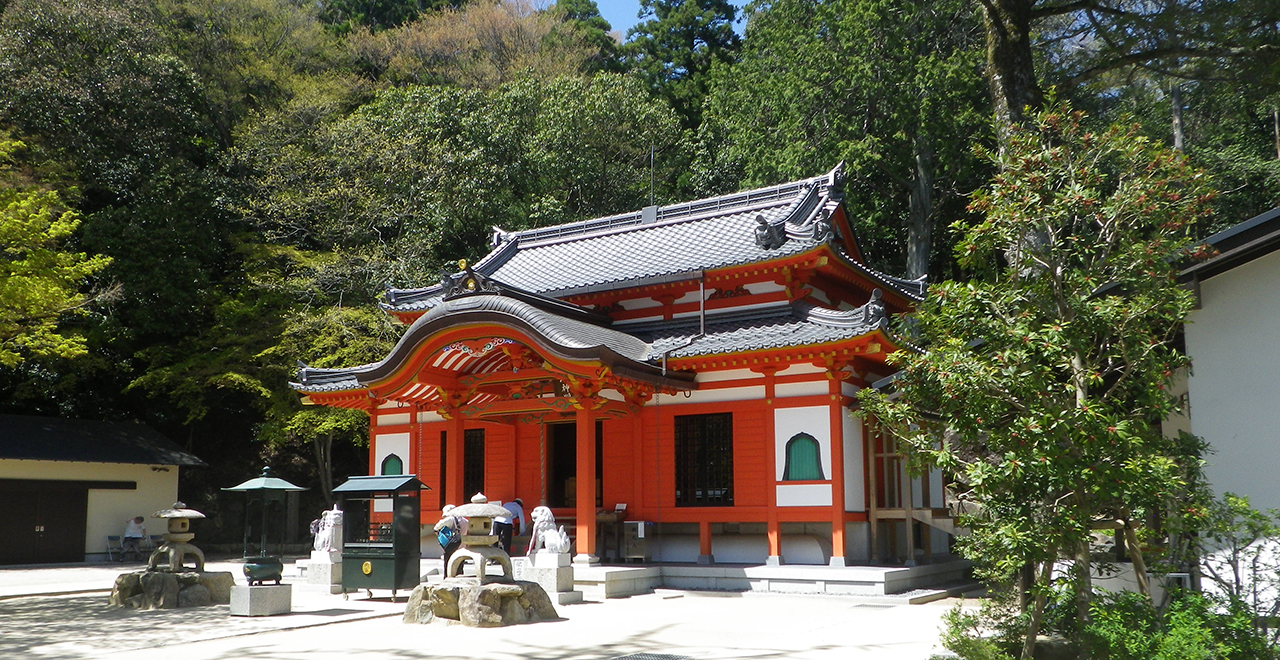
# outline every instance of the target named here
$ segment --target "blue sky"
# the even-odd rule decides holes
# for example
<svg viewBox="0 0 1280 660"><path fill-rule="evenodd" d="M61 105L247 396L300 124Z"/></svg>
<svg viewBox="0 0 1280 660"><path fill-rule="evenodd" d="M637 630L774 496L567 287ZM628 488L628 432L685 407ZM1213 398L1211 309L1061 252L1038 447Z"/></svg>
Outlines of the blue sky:
<svg viewBox="0 0 1280 660"><path fill-rule="evenodd" d="M639 21L637 15L640 9L640 0L595 0L601 14L621 36L625 40L627 31ZM734 0L732 4L740 10L746 4L746 0ZM735 27L740 34L743 28L741 22Z"/></svg>

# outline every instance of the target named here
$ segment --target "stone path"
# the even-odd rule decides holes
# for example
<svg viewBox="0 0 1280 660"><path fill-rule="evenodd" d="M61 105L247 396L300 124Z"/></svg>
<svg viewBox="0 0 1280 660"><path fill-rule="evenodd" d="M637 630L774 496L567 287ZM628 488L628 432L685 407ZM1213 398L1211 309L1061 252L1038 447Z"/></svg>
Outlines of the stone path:
<svg viewBox="0 0 1280 660"><path fill-rule="evenodd" d="M492 629L474 629L455 624L410 625L401 622L405 597L368 599L363 593L348 600L296 585L293 614L273 617L230 617L226 605L198 609L137 612L108 607L105 594L17 597L15 583L36 594L41 584L65 585L74 582L57 571L84 571L82 566L23 577L0 568L0 658L66 660L117 658L133 660L400 660L422 659L535 660L665 660L788 659L811 660L860 659L927 660L935 651L940 617L956 603L952 600L924 605L881 606L843 597L661 591L657 594L559 607L561 621ZM100 577L92 577L80 586L92 586ZM119 568L104 570L112 578Z"/></svg>

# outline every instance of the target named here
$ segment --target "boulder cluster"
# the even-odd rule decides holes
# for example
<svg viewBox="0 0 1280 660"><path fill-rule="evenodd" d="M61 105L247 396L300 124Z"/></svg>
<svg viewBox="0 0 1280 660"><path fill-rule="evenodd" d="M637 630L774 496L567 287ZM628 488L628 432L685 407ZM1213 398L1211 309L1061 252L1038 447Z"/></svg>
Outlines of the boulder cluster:
<svg viewBox="0 0 1280 660"><path fill-rule="evenodd" d="M476 627L494 627L554 620L560 618L545 590L535 582L521 581L481 584L476 578L459 577L446 579L438 583L418 585L410 596L404 615L404 623L430 623L438 619L458 621L465 625Z"/></svg>

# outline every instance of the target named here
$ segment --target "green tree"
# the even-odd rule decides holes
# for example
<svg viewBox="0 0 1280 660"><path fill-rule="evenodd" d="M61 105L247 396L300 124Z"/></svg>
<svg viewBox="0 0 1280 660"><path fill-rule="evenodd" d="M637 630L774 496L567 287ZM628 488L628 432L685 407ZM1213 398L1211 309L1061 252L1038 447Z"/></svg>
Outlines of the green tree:
<svg viewBox="0 0 1280 660"><path fill-rule="evenodd" d="M1040 107L1046 85L1055 85L1064 92L1083 84L1112 77L1112 83L1126 83L1112 74L1139 68L1168 72L1189 78L1218 78L1231 74L1247 81L1248 71L1273 70L1279 53L1280 10L1269 0L1158 0L1154 2L1135 2L1131 0L977 0L983 12L987 47L987 77L998 128L1022 123L1026 110Z"/></svg>
<svg viewBox="0 0 1280 660"><path fill-rule="evenodd" d="M250 113L274 107L306 85L342 64L337 40L326 30L318 17L319 5L288 0L156 0L156 18L169 49L192 70L200 83L202 107L217 130L220 148L231 147L233 130Z"/></svg>
<svg viewBox="0 0 1280 660"><path fill-rule="evenodd" d="M0 297L0 367L14 367L29 356L70 358L85 354L85 341L82 335L59 332L59 321L84 312L86 306L98 297L83 293L89 278L109 264L111 259L68 250L68 245L80 222L77 214L65 207L56 192L20 185L10 168L15 151L23 148L23 143L0 136L0 198Z"/></svg>
<svg viewBox="0 0 1280 660"><path fill-rule="evenodd" d="M738 63L715 67L700 134L702 145L695 168L704 190L772 184L815 174L844 160L850 175L845 201L862 249L883 269L916 278L930 272L934 219L963 213L962 196L989 173L971 153L971 141L988 133L988 107L981 80L981 30L978 17L966 0L950 0L908 5L880 0L776 0L755 9ZM950 251L940 251L940 268Z"/></svg>
<svg viewBox="0 0 1280 660"><path fill-rule="evenodd" d="M571 26L585 43L597 49L598 54L593 56L590 69L597 71L621 72L622 68L620 43L611 25L600 13L597 3L593 0L557 0L549 10Z"/></svg>
<svg viewBox="0 0 1280 660"><path fill-rule="evenodd" d="M462 6L466 0L331 0L323 5L322 18L337 34L346 34L359 27L364 27L377 30L397 27L413 20L423 13L433 10Z"/></svg>
<svg viewBox="0 0 1280 660"><path fill-rule="evenodd" d="M708 77L714 62L731 62L740 45L739 36L732 30L737 10L728 0L641 0L640 17L647 19L630 28L624 52L629 67L645 79L654 93L669 102L681 118L684 127L695 130L701 122L702 104L707 92Z"/></svg>
<svg viewBox="0 0 1280 660"><path fill-rule="evenodd" d="M590 79L560 78L547 83L534 80L513 81L490 92L416 86L386 91L348 116L334 116L298 139L294 114L282 113L269 117L241 142L237 161L254 175L255 192L243 212L261 224L268 236L310 250L337 250L351 267L363 269L368 282L432 282L441 263L462 256L475 257L487 252L493 224L510 230L619 212L643 205L649 190L648 159L650 144L667 151L678 149L680 134L675 116L660 101L646 101L641 83L624 76L602 74Z"/></svg>
<svg viewBox="0 0 1280 660"><path fill-rule="evenodd" d="M417 20L395 29L375 32L366 29L355 32L347 42L358 66L367 77L396 85L429 84L489 89L520 78L553 79L560 76L581 74L599 54L599 46L587 40L572 23L556 12L538 10L529 0L481 0L460 8L427 13Z"/></svg>
<svg viewBox="0 0 1280 660"><path fill-rule="evenodd" d="M1070 577L1080 629L1087 627L1091 597L1089 539L1095 521L1121 522L1138 575L1145 573L1134 527L1148 513L1179 506L1175 499L1198 467L1198 446L1162 436L1159 424L1177 405L1166 389L1173 371L1188 361L1171 342L1193 304L1192 294L1178 285L1170 258L1188 246L1196 223L1206 218L1212 196L1203 173L1189 166L1184 157L1143 138L1132 124L1091 131L1082 113L1055 102L1024 129L1011 127L1006 147L992 157L1001 170L990 187L976 192L972 206L986 217L970 227L958 224L957 258L975 279L934 285L906 328L926 350L896 354L898 399L866 390L863 407L895 435L915 465L938 467L956 476L957 496L979 505L984 515L967 518L973 534L958 541L962 552L976 561L985 577L1005 584L1026 564L1034 567L1022 658L1030 658L1050 587L1053 564L1065 557L1075 562Z"/></svg>

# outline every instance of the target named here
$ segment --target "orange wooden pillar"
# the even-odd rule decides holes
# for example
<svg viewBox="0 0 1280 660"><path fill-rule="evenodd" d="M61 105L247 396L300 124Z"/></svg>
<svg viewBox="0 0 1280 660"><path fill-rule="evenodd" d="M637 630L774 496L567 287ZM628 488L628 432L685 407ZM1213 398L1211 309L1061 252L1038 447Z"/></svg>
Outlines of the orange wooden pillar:
<svg viewBox="0 0 1280 660"><path fill-rule="evenodd" d="M829 379L830 409L831 466L832 478L832 552L830 565L834 567L846 566L846 546L844 517L845 509L845 485L843 423L844 412L840 369L834 368L828 372Z"/></svg>
<svg viewBox="0 0 1280 660"><path fill-rule="evenodd" d="M577 555L573 558L575 563L596 563L600 560L595 554L596 516L596 502L595 413L592 400L586 396L578 400L582 407L577 411L576 422L576 504L575 508L576 544Z"/></svg>
<svg viewBox="0 0 1280 660"><path fill-rule="evenodd" d="M758 369L765 377L765 420L764 429L767 463L766 475L767 501L767 526L768 554L765 565L782 565L780 526L777 503L777 478L775 424L775 380L776 366L769 365Z"/></svg>
<svg viewBox="0 0 1280 660"><path fill-rule="evenodd" d="M463 492L464 448L465 419L459 411L454 411L453 416L449 421L446 439L446 488L447 492L446 503L459 506L469 503L469 495Z"/></svg>
<svg viewBox="0 0 1280 660"><path fill-rule="evenodd" d="M711 522L703 520L699 522L700 553L696 563L703 564L710 564L714 563L714 557L712 551Z"/></svg>

